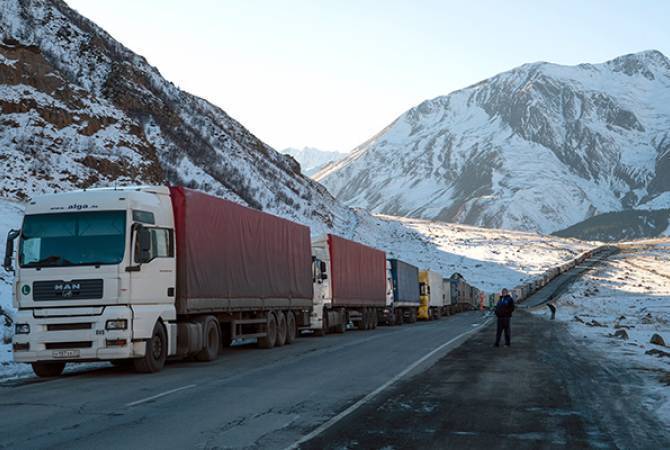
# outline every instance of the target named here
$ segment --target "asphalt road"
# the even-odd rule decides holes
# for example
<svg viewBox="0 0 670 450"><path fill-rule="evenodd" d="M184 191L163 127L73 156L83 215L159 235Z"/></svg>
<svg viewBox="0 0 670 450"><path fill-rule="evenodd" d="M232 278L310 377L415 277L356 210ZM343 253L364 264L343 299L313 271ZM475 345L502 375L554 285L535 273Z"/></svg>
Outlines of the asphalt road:
<svg viewBox="0 0 670 450"><path fill-rule="evenodd" d="M373 331L350 331L342 335L329 335L323 338L305 337L297 340L295 344L270 350L259 350L252 346L235 347L225 351L217 361L209 363L183 362L170 364L159 374L142 375L118 368L104 368L45 381L30 379L0 384L0 448L284 448L290 446L327 421L402 375L411 376L422 371L467 339L483 321L481 313L469 312L427 323L379 328Z"/></svg>
<svg viewBox="0 0 670 450"><path fill-rule="evenodd" d="M609 247L593 254L593 256L570 270L561 274L550 282L542 289L521 303L519 307L523 309L526 308L530 309L544 305L560 295L563 292L576 280L582 276L586 272L591 270L603 261L616 254L620 251L617 247Z"/></svg>

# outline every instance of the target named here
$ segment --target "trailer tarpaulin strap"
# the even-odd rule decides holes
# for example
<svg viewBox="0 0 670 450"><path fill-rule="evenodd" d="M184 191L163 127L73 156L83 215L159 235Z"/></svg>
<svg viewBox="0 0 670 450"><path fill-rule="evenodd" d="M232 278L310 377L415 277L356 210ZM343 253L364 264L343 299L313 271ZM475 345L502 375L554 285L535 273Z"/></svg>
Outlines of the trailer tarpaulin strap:
<svg viewBox="0 0 670 450"><path fill-rule="evenodd" d="M308 227L225 200L182 187L170 187L175 219L178 266L177 299L200 299L290 298L312 299L310 231Z"/></svg>

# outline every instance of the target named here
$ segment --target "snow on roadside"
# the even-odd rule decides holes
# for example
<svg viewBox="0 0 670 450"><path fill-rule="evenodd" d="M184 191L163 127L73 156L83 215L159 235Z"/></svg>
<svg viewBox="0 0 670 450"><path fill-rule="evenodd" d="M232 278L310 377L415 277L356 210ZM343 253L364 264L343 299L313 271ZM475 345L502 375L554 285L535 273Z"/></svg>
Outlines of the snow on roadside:
<svg viewBox="0 0 670 450"><path fill-rule="evenodd" d="M18 365L13 363L11 349L11 338L13 334L13 326L7 326L7 320L3 315L0 319L0 373L3 378L19 375L30 372L30 367L26 365ZM22 204L6 200L0 200L0 239L3 243L1 247L2 251L0 256L4 258L4 241L7 234L10 229L15 229L19 227L24 208ZM12 288L13 276L0 269L0 308L13 318L12 297Z"/></svg>
<svg viewBox="0 0 670 450"><path fill-rule="evenodd" d="M568 322L570 332L593 348L622 365L638 372L645 382L646 405L670 427L670 243L624 250L592 272L587 273L557 300L557 319ZM651 344L650 339L656 333L664 339L667 347ZM614 336L617 332L621 334L626 333L627 339Z"/></svg>
<svg viewBox="0 0 670 450"><path fill-rule="evenodd" d="M432 269L449 278L454 272L461 273L470 284L489 293L498 292L504 287L510 288L524 282L530 281L533 277L574 258L599 244L532 233L499 229L490 229L410 218L404 218L379 215L367 220L363 218L353 238L386 251L390 254L424 269Z"/></svg>

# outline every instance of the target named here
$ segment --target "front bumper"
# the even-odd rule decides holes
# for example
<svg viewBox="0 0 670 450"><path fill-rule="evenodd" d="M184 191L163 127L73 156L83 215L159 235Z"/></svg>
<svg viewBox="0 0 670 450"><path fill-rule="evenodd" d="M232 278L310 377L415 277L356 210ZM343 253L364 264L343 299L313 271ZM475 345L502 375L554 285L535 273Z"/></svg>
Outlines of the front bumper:
<svg viewBox="0 0 670 450"><path fill-rule="evenodd" d="M99 315L82 315L62 317L35 317L32 310L22 310L17 314L15 323L27 323L30 327L30 334L16 334L13 339L14 349L14 358L16 362L58 361L88 361L133 358L144 356L145 342L132 342L133 313L130 307L122 306L107 306ZM106 330L107 320L126 319L128 327L124 330ZM63 309L63 314L67 314L67 309Z"/></svg>

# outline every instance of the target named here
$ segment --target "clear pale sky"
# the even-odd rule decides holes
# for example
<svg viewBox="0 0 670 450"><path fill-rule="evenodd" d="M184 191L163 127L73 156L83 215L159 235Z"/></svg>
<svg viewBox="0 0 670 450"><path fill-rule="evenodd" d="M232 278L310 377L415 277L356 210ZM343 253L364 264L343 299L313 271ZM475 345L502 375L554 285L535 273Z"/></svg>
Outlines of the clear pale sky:
<svg viewBox="0 0 670 450"><path fill-rule="evenodd" d="M101 26L130 49L142 55L166 77L184 90L205 98L222 108L274 148L313 146L327 150L349 151L382 129L404 111L426 99L443 95L527 62L544 61L566 64L602 62L620 55L654 48L670 57L670 1L513 1L223 0L66 0L71 6Z"/></svg>

